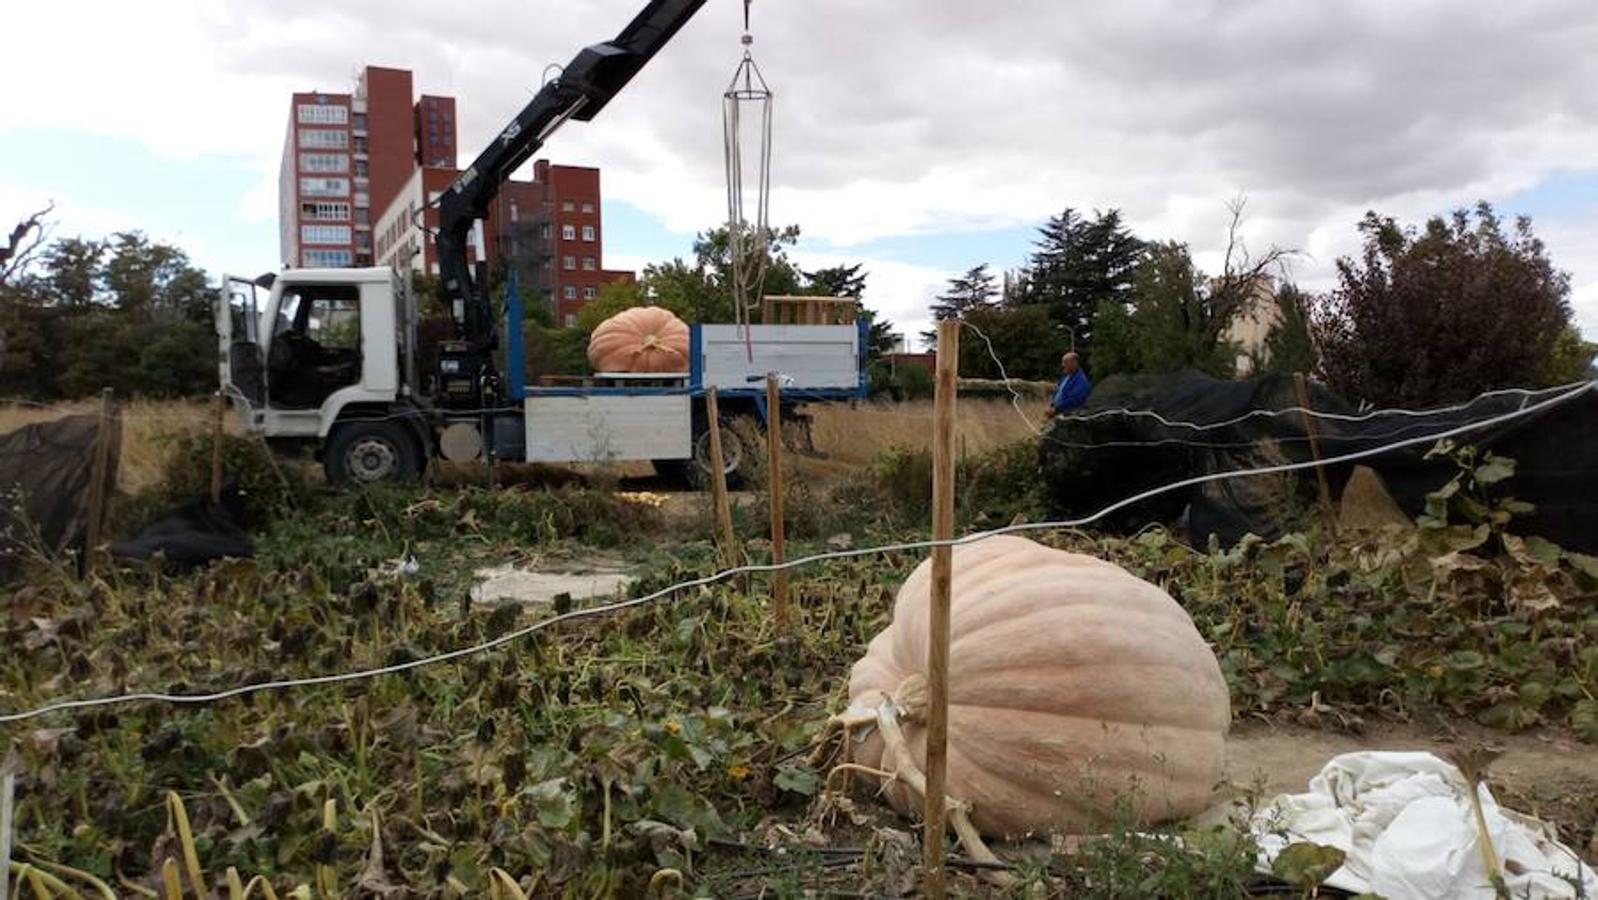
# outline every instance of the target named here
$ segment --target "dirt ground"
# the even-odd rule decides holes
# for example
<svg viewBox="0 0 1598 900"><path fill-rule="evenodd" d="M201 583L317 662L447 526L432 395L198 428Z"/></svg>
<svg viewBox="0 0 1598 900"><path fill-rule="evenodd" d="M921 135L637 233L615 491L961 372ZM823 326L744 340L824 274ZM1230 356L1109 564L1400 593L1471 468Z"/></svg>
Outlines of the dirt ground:
<svg viewBox="0 0 1598 900"><path fill-rule="evenodd" d="M1357 735L1318 729L1272 726L1252 722L1234 724L1228 746L1230 780L1241 788L1261 784L1263 796L1304 791L1308 781L1335 755L1360 750L1426 751L1441 754L1451 749L1483 745L1504 751L1489 769L1489 784L1500 804L1558 824L1561 838L1591 862L1598 861L1598 749L1556 732L1531 732L1511 734L1470 725L1451 725L1428 728L1413 724L1378 724Z"/></svg>

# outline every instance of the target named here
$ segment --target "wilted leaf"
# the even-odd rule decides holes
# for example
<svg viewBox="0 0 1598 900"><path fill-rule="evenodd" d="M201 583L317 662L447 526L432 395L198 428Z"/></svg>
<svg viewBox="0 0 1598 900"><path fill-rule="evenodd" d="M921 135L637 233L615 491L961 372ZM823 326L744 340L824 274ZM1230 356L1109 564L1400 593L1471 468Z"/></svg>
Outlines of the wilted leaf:
<svg viewBox="0 0 1598 900"><path fill-rule="evenodd" d="M1495 484L1513 477L1515 473L1515 463L1513 459L1495 455L1489 455L1486 460L1474 470L1473 477L1478 484L1485 485Z"/></svg>
<svg viewBox="0 0 1598 900"><path fill-rule="evenodd" d="M1272 860L1272 872L1295 887L1306 890L1322 883L1342 866L1345 858L1345 852L1334 847L1304 842L1289 844Z"/></svg>
<svg viewBox="0 0 1598 900"><path fill-rule="evenodd" d="M1542 612L1559 606L1560 602L1557 596L1543 579L1534 576L1517 579L1510 587L1510 599L1515 606L1534 612Z"/></svg>

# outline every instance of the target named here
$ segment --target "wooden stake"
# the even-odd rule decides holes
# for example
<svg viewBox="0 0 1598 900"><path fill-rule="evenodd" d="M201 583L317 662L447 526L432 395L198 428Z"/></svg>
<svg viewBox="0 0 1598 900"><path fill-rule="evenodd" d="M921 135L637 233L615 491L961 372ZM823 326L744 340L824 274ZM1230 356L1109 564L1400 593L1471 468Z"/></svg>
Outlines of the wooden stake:
<svg viewBox="0 0 1598 900"><path fill-rule="evenodd" d="M108 503L108 485L111 449L113 443L114 409L113 389L108 387L103 390L87 503L84 556L82 570L86 578L93 571Z"/></svg>
<svg viewBox="0 0 1598 900"><path fill-rule="evenodd" d="M785 560L785 522L780 395L777 374L768 372L766 383L766 404L767 456L770 530L771 534L771 563L781 565ZM772 590L775 619L779 630L786 630L789 625L789 579L787 569L778 569L773 573Z"/></svg>
<svg viewBox="0 0 1598 900"><path fill-rule="evenodd" d="M212 435L212 448L210 494L211 504L219 504L223 477L222 454L225 408L226 404L223 392L219 389L215 395Z"/></svg>
<svg viewBox="0 0 1598 900"><path fill-rule="evenodd" d="M736 547L726 480L717 395L717 389L713 386L706 389L705 398L711 470L709 477L712 493L718 533L718 541L721 545L725 565L730 567L737 564L738 553Z"/></svg>
<svg viewBox="0 0 1598 900"><path fill-rule="evenodd" d="M930 697L927 722L924 856L925 892L928 897L940 900L947 894L947 875L945 867L945 803L946 787L952 547L946 545L933 548L929 625L928 682ZM953 537L955 401L956 397L960 327L958 320L942 320L938 326L933 458L932 540L945 542Z"/></svg>
<svg viewBox="0 0 1598 900"><path fill-rule="evenodd" d="M1322 465L1318 437L1318 431L1314 416L1310 414L1311 405L1306 379L1304 373L1294 373L1294 383L1298 403L1300 407L1303 426L1306 432L1317 478L1320 503L1329 535L1335 538L1337 530L1335 509L1333 505L1327 476Z"/></svg>

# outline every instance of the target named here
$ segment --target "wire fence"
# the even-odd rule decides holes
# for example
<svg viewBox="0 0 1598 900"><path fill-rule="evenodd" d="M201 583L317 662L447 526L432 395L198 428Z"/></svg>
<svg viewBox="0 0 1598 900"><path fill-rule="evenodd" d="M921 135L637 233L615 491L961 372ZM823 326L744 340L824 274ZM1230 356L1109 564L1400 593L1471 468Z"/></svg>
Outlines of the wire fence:
<svg viewBox="0 0 1598 900"><path fill-rule="evenodd" d="M1410 446L1458 436L1532 416L1579 397L1598 386L1593 383L1583 383L1558 394L1521 405L1515 410L1455 426L1437 433L1405 438L1375 447L1306 462L1295 462L1206 474L1174 481L1124 498L1081 518L1016 524L944 540L913 541L826 552L777 563L739 565L671 585L641 596L560 614L476 644L396 664L321 675L256 682L217 691L188 693L135 692L57 701L29 709L0 714L0 724L18 723L54 713L144 702L184 705L207 704L255 693L364 681L432 666L487 652L565 623L604 616L665 600L689 590L715 585L740 576L773 573L834 561L963 545L998 535L1075 528L1091 524L1113 513L1162 494L1208 483L1303 470L1322 465L1338 465L1372 457Z"/></svg>

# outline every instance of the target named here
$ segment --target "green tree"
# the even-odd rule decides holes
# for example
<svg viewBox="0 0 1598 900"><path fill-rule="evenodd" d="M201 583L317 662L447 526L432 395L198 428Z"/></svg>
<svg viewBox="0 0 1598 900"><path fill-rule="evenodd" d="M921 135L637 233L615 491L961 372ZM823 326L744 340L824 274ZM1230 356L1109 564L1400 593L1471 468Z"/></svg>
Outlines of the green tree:
<svg viewBox="0 0 1598 900"><path fill-rule="evenodd" d="M1047 380L1055 378L1060 371L1060 358L1070 347L1068 334L1054 322L1045 306L991 306L975 308L965 313L965 321L980 331L982 337L971 338L961 337L960 376L972 378L997 379L1006 375L1014 379Z"/></svg>
<svg viewBox="0 0 1598 900"><path fill-rule="evenodd" d="M48 303L71 308L88 308L100 298L100 275L107 246L105 242L74 237L61 239L53 243L44 254L41 281Z"/></svg>
<svg viewBox="0 0 1598 900"><path fill-rule="evenodd" d="M1174 371L1192 367L1219 377L1230 377L1235 369L1235 347L1221 337L1240 303L1237 287L1229 282L1207 280L1194 265L1185 244L1170 242L1150 246L1135 274L1130 302L1123 304L1112 299L1103 301L1097 313L1100 328L1089 356L1093 371L1100 374Z"/></svg>
<svg viewBox="0 0 1598 900"><path fill-rule="evenodd" d="M1073 333L1076 345L1088 349L1093 341L1094 317L1103 303L1127 301L1135 274L1146 245L1123 224L1119 210L1098 211L1090 221L1069 206L1039 229L1039 237L1025 267L1019 272L1011 292L1015 302L1025 305L1043 305L1053 320Z"/></svg>
<svg viewBox="0 0 1598 900"><path fill-rule="evenodd" d="M1572 323L1568 275L1556 269L1526 217L1519 218L1508 231L1489 204L1482 202L1473 211L1457 210L1450 218L1434 217L1418 230L1370 211L1358 225L1365 242L1361 257L1338 260L1338 287L1319 302L1313 311L1313 329L1321 354L1321 371L1343 395L1382 406L1419 407L1460 400L1494 389L1548 384L1562 336Z"/></svg>
<svg viewBox="0 0 1598 900"><path fill-rule="evenodd" d="M106 249L108 255L98 273L98 279L110 301L137 320L154 314L171 313L192 321L210 321L212 298L205 273L192 266L186 253L173 246L151 242L140 231L114 233Z"/></svg>
<svg viewBox="0 0 1598 900"><path fill-rule="evenodd" d="M801 273L805 283L802 292L819 296L864 298L868 273L863 271L863 264L857 263L852 265L838 265Z"/></svg>
<svg viewBox="0 0 1598 900"><path fill-rule="evenodd" d="M1309 319L1311 299L1293 284L1285 283L1275 293L1276 316L1265 341L1262 358L1255 361L1254 370L1258 372L1311 372L1316 364Z"/></svg>
<svg viewBox="0 0 1598 900"><path fill-rule="evenodd" d="M970 269L962 275L949 279L943 293L939 295L930 310L936 320L963 319L973 310L995 306L999 295L999 290L986 264L981 264ZM931 347L936 341L936 329L923 333L922 337Z"/></svg>
<svg viewBox="0 0 1598 900"><path fill-rule="evenodd" d="M1542 381L1549 385L1561 385L1594 378L1594 361L1598 356L1598 345L1584 340L1578 328L1571 323L1563 329L1549 354Z"/></svg>

